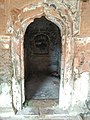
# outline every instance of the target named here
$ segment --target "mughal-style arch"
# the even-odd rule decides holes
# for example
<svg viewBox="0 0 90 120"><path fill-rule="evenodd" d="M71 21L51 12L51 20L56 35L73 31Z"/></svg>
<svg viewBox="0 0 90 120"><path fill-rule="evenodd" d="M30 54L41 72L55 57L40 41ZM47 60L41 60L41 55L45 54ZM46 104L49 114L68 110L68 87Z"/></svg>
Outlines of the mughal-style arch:
<svg viewBox="0 0 90 120"><path fill-rule="evenodd" d="M70 108L73 91L73 77L72 79L73 73L73 59L74 51L73 26L73 22L71 17L67 9L62 5L62 8L60 9L56 9L54 6L46 4L41 4L39 5L35 5L34 8L30 5L27 6L22 9L13 9L11 12L11 16L10 21L11 25L9 27L10 33L11 31L13 35L11 38L11 43L12 61L13 68L12 85L12 92L13 96L12 100L13 106L16 110L21 110L23 106L24 100L25 102L24 85L24 53L23 46L24 36L27 26L34 21L35 18L39 18L43 16L47 17L45 18L47 19L55 24L59 27L61 31L62 42L62 46L61 65L61 71L60 75L61 75L59 95L59 104L60 108L63 108L68 109L69 106Z"/></svg>

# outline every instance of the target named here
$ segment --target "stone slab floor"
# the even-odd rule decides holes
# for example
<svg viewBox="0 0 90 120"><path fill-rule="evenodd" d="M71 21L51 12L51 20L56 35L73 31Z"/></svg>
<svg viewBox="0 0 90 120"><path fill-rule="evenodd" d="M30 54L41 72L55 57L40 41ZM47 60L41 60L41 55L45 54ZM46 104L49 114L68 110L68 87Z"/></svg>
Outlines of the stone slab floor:
<svg viewBox="0 0 90 120"><path fill-rule="evenodd" d="M60 81L59 78L56 74L55 76L56 73L54 73L50 75L43 73L39 72L41 73L34 74L29 78L28 79L26 82L25 86L25 90L26 100L35 99L41 99L39 100L44 99L58 99L59 97L59 89L60 83L59 85Z"/></svg>

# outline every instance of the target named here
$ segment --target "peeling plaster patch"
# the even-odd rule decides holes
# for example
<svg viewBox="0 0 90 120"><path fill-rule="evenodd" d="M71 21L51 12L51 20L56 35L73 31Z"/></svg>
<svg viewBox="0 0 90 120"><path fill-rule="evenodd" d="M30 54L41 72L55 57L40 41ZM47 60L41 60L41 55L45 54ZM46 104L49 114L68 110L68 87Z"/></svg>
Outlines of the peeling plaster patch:
<svg viewBox="0 0 90 120"><path fill-rule="evenodd" d="M6 42L10 41L10 36L0 35L0 43L1 41L5 42L8 41Z"/></svg>
<svg viewBox="0 0 90 120"><path fill-rule="evenodd" d="M74 79L74 86L72 100L72 109L73 111L77 111L77 113L85 113L89 111L89 107L90 95L90 65L89 67L90 61L90 49L89 51L90 47L90 37L78 37L75 42L76 43L74 60L74 72L73 70L74 75L73 73Z"/></svg>
<svg viewBox="0 0 90 120"><path fill-rule="evenodd" d="M86 73L82 73L80 76L80 78L76 80L75 84L77 89L81 91L78 91L77 95L79 95L78 98L83 101L85 101L87 98L89 86L89 73L87 71Z"/></svg>
<svg viewBox="0 0 90 120"><path fill-rule="evenodd" d="M71 92L72 94L72 85L71 87L69 83L68 83L64 86L63 99L62 97L62 102L61 106L63 106L63 110L65 110L69 108L71 104L71 100L70 102L72 96Z"/></svg>
<svg viewBox="0 0 90 120"><path fill-rule="evenodd" d="M13 83L12 84L13 94L12 92L13 96L13 106L17 108L17 110L20 109L21 103L20 104L21 100L21 96L20 98L21 94L21 90L20 92L21 88L20 90L20 85L14 77L12 79Z"/></svg>
<svg viewBox="0 0 90 120"><path fill-rule="evenodd" d="M0 94L0 107L12 107L12 99L10 93L11 89L10 85L7 84L9 83L1 83L1 85L0 85L2 89L1 91L3 92Z"/></svg>
<svg viewBox="0 0 90 120"><path fill-rule="evenodd" d="M0 43L0 49L7 50L10 48L9 45L10 47L9 43L6 43L2 42L4 43Z"/></svg>
<svg viewBox="0 0 90 120"><path fill-rule="evenodd" d="M34 6L26 7L22 10L24 11L22 12L25 12L36 9L36 5L32 5Z"/></svg>
<svg viewBox="0 0 90 120"><path fill-rule="evenodd" d="M41 7L43 4L44 3L40 3L39 2L37 7L37 5L37 4L35 4L29 5L29 6L24 8L23 11L24 12L25 12L36 9L38 7Z"/></svg>
<svg viewBox="0 0 90 120"><path fill-rule="evenodd" d="M4 44L4 47L5 49L9 49L9 45L8 44Z"/></svg>
<svg viewBox="0 0 90 120"><path fill-rule="evenodd" d="M6 29L6 33L14 34L13 33L13 25L11 20L11 16L7 21Z"/></svg>
<svg viewBox="0 0 90 120"><path fill-rule="evenodd" d="M78 37L76 41L78 41L80 43L86 44L90 42L90 37Z"/></svg>
<svg viewBox="0 0 90 120"><path fill-rule="evenodd" d="M87 100L89 88L89 83L90 85L89 81L90 83L89 78L89 72L87 72L80 74L80 75L79 79L78 77L74 84L74 91L73 95L72 106L76 105L75 104L79 105L79 102L84 103L85 103L85 100ZM82 107L82 106L81 105L81 107Z"/></svg>

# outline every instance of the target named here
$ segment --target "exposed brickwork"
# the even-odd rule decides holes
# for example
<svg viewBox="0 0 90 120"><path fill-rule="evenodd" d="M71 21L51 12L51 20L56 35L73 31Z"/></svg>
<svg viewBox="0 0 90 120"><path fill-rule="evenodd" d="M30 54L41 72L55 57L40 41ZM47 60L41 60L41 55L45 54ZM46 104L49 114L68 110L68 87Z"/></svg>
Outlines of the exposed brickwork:
<svg viewBox="0 0 90 120"><path fill-rule="evenodd" d="M34 1L29 0L25 1L26 0L21 1L21 0L20 1L16 0L11 1L7 0L8 2L5 3L5 1L1 2L3 1L0 1L0 18L3 18L1 19L0 20L0 34L6 34L6 29L8 18L7 14L8 15L9 15L13 9L14 8L18 9L19 10L25 6L29 4L33 4L34 5L38 3L39 3L39 4L44 2L44 0L32 0ZM80 9L81 13L81 19L80 17L81 21L80 25L81 25L80 29L80 33L82 36L86 36L90 34L90 29L88 25L90 24L90 19L89 21L90 17L90 11L89 13L90 9L90 2L88 1L86 2L81 2L81 6L80 4L81 8L80 6L81 10ZM52 13L55 14L55 12ZM71 6L72 8L72 5Z"/></svg>
<svg viewBox="0 0 90 120"><path fill-rule="evenodd" d="M86 2L82 2L81 7L81 19L80 32L81 36L90 36L90 1Z"/></svg>
<svg viewBox="0 0 90 120"><path fill-rule="evenodd" d="M38 16L38 14L43 14L44 10L42 6L41 7L37 7L35 10L27 11L29 12L24 12L24 13L20 15L20 19L24 19L21 21L25 20L25 19L30 17L31 18Z"/></svg>
<svg viewBox="0 0 90 120"><path fill-rule="evenodd" d="M6 107L8 109L9 107L12 111L12 96L11 85L12 87L11 83L11 80L13 71L12 70L11 55L10 40L9 36L0 36L0 113L2 113L4 109L5 111Z"/></svg>
<svg viewBox="0 0 90 120"><path fill-rule="evenodd" d="M79 73L88 72L90 71L90 38L80 38L82 39L77 39L79 40L74 43L76 43L75 46L75 51L74 62L74 66L77 70L78 68Z"/></svg>
<svg viewBox="0 0 90 120"><path fill-rule="evenodd" d="M77 109L78 113L80 108L81 108L82 113L88 113L88 111L90 107L90 91L89 93L90 89L90 49L89 51L90 45L90 37L85 37L83 38L77 38L75 41L75 47L74 62L73 76L73 80L74 88L72 100L72 106L73 110ZM78 102L78 106L77 104ZM82 106L84 107L81 107Z"/></svg>
<svg viewBox="0 0 90 120"><path fill-rule="evenodd" d="M6 81L11 80L12 70L11 58L10 47L10 42L1 42L0 40L0 81L4 82L8 82Z"/></svg>

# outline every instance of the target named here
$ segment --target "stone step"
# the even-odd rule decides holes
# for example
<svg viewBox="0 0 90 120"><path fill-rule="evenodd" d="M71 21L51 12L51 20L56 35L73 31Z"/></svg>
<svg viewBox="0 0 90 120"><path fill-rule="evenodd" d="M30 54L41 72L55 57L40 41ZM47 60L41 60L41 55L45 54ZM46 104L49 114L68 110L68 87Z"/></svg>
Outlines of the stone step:
<svg viewBox="0 0 90 120"><path fill-rule="evenodd" d="M5 114L0 114L0 120L90 120L90 116L83 117L83 114L82 116L78 115L73 115L69 114L66 110L62 110L58 107L53 107L49 108L51 107L42 108L28 107L24 108L20 111L16 113L18 114L15 115Z"/></svg>
<svg viewBox="0 0 90 120"><path fill-rule="evenodd" d="M23 115L25 116L21 115L16 115L14 116L4 117L0 117L0 120L87 120L87 119L83 119L79 116L64 116L56 115L42 116L35 116L25 115L27 116ZM88 119L88 120L89 120L90 119Z"/></svg>

